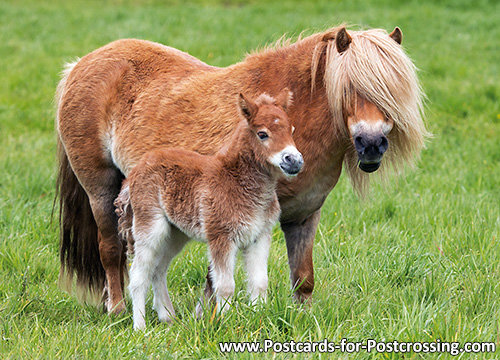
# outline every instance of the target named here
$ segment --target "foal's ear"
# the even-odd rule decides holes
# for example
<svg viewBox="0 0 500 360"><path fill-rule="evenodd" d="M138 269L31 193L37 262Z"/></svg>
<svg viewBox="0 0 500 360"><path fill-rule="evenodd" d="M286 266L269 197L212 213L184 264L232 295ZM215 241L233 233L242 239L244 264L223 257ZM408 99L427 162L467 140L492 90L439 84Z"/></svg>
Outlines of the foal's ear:
<svg viewBox="0 0 500 360"><path fill-rule="evenodd" d="M247 98L241 93L239 95L239 100L238 102L239 108L242 114L246 119L248 121L255 117L256 113L257 113L258 109L257 105L252 101Z"/></svg>
<svg viewBox="0 0 500 360"><path fill-rule="evenodd" d="M293 92L288 89L289 88L284 88L276 98L276 104L281 107L286 111L292 103L293 97Z"/></svg>
<svg viewBox="0 0 500 360"><path fill-rule="evenodd" d="M342 53L347 50L352 40L351 36L348 34L345 27L343 27L337 32L335 40L336 42L336 47L339 54Z"/></svg>
<svg viewBox="0 0 500 360"><path fill-rule="evenodd" d="M402 42L402 39L403 35L401 30L399 27L395 27L395 28L389 35L391 38L399 44L403 43Z"/></svg>

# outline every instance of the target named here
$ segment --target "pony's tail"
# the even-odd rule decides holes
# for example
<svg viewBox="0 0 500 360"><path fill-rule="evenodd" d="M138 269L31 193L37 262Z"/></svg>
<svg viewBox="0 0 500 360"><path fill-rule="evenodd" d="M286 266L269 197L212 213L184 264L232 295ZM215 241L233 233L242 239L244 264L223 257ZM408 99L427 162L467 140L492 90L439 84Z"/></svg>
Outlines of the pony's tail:
<svg viewBox="0 0 500 360"><path fill-rule="evenodd" d="M123 184L122 188L118 196L114 202L115 207L115 211L118 217L118 233L121 239L127 242L128 254L131 255L134 253L134 239L132 233L133 215L133 211L132 207L130 203L130 190L129 185L126 179Z"/></svg>
<svg viewBox="0 0 500 360"><path fill-rule="evenodd" d="M60 139L58 145L59 169L57 181L57 196L59 196L60 251L61 270L59 278L62 289L72 293L73 279L76 274L76 294L79 299L85 302L97 303L101 301L105 280L105 272L100 259L98 244L98 229L90 205L88 197L73 171Z"/></svg>
<svg viewBox="0 0 500 360"><path fill-rule="evenodd" d="M85 302L100 303L105 283L105 272L100 259L98 243L98 229L90 205L88 197L72 169L66 152L60 138L58 136L58 156L59 164L56 188L56 196L54 203L59 199L60 254L61 266L59 280L61 287L71 293L73 289L73 280L76 275L76 294L79 299ZM57 89L56 98L56 106L58 106L65 90L66 81L72 68L76 63L67 65Z"/></svg>

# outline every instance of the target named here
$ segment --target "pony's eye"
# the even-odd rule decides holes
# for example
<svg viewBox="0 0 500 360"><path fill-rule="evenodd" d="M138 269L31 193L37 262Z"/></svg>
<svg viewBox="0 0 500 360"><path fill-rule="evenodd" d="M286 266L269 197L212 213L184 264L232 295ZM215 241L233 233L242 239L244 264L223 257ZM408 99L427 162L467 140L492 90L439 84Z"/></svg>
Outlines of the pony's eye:
<svg viewBox="0 0 500 360"><path fill-rule="evenodd" d="M259 138L259 139L264 140L268 138L268 134L264 131L260 131L258 132L257 133L257 134Z"/></svg>

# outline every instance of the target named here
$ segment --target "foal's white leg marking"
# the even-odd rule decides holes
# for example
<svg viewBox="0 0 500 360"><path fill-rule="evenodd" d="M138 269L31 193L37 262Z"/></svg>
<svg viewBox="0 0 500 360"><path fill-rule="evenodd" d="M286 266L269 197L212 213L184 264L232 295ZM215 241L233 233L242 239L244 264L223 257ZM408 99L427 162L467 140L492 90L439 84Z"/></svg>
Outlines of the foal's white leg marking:
<svg viewBox="0 0 500 360"><path fill-rule="evenodd" d="M266 293L268 285L268 277L267 270L269 251L271 240L271 233L266 232L258 238L255 243L250 244L243 252L245 266L248 279L248 294L249 292L251 302L254 303L260 298L264 301L266 300Z"/></svg>
<svg viewBox="0 0 500 360"><path fill-rule="evenodd" d="M160 322L170 322L175 316L175 312L169 296L166 278L168 267L171 261L182 249L189 239L185 235L175 228L171 228L170 233L170 237L163 244L163 255L159 263L154 272L152 281L154 297L153 304L153 308L157 311Z"/></svg>
<svg viewBox="0 0 500 360"><path fill-rule="evenodd" d="M349 128L352 136L355 136L361 132L378 133L381 131L386 136L392 130L393 124L379 120L374 123L369 123L363 120L361 120L350 126Z"/></svg>
<svg viewBox="0 0 500 360"><path fill-rule="evenodd" d="M169 295L166 281L166 277L168 266L175 254L171 255L169 251L169 247L167 242L165 242L162 247L161 251L163 253L159 263L153 272L152 279L153 292L154 296L153 303L153 308L158 314L159 320L162 322L168 322L175 317L175 313Z"/></svg>
<svg viewBox="0 0 500 360"><path fill-rule="evenodd" d="M161 261L163 254L159 252L163 250L165 241L169 234L170 226L165 216L158 214L154 218L149 220L149 225L143 226L137 226L135 216L133 220L134 252L134 257L130 271L130 282L128 287L132 298L134 330L145 329L145 304L147 292L151 283L154 272Z"/></svg>
<svg viewBox="0 0 500 360"><path fill-rule="evenodd" d="M211 266L211 270L210 275L212 280L214 292L215 292L218 312L223 312L228 310L235 287L234 274L234 270L236 255L238 248L233 240L227 238L228 244L228 251L220 257L216 258L213 255L213 250L209 245L210 251L209 251Z"/></svg>

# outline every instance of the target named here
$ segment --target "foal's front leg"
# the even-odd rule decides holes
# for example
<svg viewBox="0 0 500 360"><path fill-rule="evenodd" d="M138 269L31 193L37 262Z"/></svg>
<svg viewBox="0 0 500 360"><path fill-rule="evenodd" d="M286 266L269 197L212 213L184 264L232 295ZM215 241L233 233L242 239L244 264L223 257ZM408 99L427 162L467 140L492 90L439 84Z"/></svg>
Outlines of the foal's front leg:
<svg viewBox="0 0 500 360"><path fill-rule="evenodd" d="M236 255L238 249L234 240L226 236L213 239L208 241L211 266L209 267L210 271L210 275L216 297L217 307L217 311L222 312L228 310L235 287L234 274L234 270Z"/></svg>
<svg viewBox="0 0 500 360"><path fill-rule="evenodd" d="M252 303L255 303L259 298L265 301L266 299L266 293L268 285L268 277L267 268L270 244L271 242L271 234L268 232L264 232L256 241L245 248L243 252L244 261L248 279L248 292Z"/></svg>

